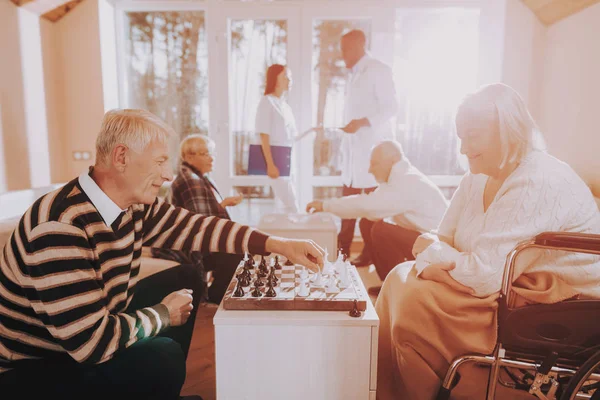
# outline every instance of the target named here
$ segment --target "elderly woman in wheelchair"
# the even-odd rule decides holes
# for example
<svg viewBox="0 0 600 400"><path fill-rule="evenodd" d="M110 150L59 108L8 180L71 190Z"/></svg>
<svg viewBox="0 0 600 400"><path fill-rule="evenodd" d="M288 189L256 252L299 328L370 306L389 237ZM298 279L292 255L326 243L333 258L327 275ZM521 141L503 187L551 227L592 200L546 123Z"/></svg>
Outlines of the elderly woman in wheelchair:
<svg viewBox="0 0 600 400"><path fill-rule="evenodd" d="M599 317L600 275L600 214L589 189L569 166L544 152L538 142L539 132L522 99L512 88L500 83L483 87L463 100L456 115L457 134L461 140L461 152L468 158L470 171L462 180L436 233L421 235L413 247L416 261L399 264L386 278L376 304L380 321L377 395L379 399L424 399L449 398L452 389L452 398L479 399L487 398L578 398L566 392L580 389L567 387L569 381L576 387L575 378L570 378L579 366L595 352L593 346L600 344L600 323L592 318ZM600 375L589 373L576 377L588 392L587 398L594 395L593 381ZM596 368L593 357L588 366Z"/></svg>

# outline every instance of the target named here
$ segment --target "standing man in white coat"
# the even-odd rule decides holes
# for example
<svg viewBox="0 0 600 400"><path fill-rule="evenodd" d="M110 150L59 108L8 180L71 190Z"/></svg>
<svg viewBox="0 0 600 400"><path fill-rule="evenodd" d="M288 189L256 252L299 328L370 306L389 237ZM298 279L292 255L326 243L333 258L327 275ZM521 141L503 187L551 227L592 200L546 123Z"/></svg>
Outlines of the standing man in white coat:
<svg viewBox="0 0 600 400"><path fill-rule="evenodd" d="M342 129L345 133L342 143L342 168L343 196L347 196L371 192L376 189L377 184L373 176L369 174L370 150L381 141L394 138L394 118L397 112L398 106L391 68L382 62L370 56L366 51L366 36L362 30L352 30L341 37L341 53L346 66L351 70L351 76L347 85L344 115L346 126ZM348 256L355 229L356 219L343 219L338 239L338 248ZM369 265L372 261L371 255L364 252L351 262L357 266Z"/></svg>

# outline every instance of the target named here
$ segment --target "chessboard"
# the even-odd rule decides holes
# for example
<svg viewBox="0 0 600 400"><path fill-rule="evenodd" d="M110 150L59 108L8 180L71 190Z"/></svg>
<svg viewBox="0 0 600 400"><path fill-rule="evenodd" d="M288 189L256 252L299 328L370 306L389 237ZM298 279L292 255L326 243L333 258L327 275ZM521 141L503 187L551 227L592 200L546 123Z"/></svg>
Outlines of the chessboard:
<svg viewBox="0 0 600 400"><path fill-rule="evenodd" d="M360 278L355 268L347 262L339 265L327 275L322 274L319 278L316 273L310 272L300 265L281 265L277 262L269 268L262 259L261 266L251 258L248 262L241 262L223 298L223 308L229 310L292 310L337 311L366 310L368 295L364 291L364 286L360 284Z"/></svg>

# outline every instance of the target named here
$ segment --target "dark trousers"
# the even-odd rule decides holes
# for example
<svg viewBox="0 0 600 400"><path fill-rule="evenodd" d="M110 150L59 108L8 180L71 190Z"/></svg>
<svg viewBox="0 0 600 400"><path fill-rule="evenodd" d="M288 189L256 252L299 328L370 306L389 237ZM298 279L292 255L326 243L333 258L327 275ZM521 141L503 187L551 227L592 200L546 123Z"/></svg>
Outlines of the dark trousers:
<svg viewBox="0 0 600 400"><path fill-rule="evenodd" d="M417 231L406 229L397 225L388 223L381 220L375 222L365 219L361 219L359 226L364 240L365 246L371 254L377 272L382 282L391 270L398 264L408 260L414 260L412 253L412 248L417 238L421 233Z"/></svg>
<svg viewBox="0 0 600 400"><path fill-rule="evenodd" d="M355 227L356 223L356 219L342 219L341 223L341 227L340 231L338 235L338 248L345 256L349 256L350 252L350 248L354 235ZM347 196L360 194L365 193L370 193L376 189L376 187L366 188L354 188L350 186L344 186L343 187L342 196ZM363 254L367 257L371 256L363 250Z"/></svg>
<svg viewBox="0 0 600 400"><path fill-rule="evenodd" d="M233 276L243 256L238 254L216 253L212 253L207 255L203 255L203 263L206 270L211 270L213 275L213 281L211 285L208 289L208 300L219 305Z"/></svg>
<svg viewBox="0 0 600 400"><path fill-rule="evenodd" d="M0 374L0 397L4 400L55 398L63 400L88 399L122 399L177 400L186 375L186 359L192 336L197 308L201 294L201 278L194 266L182 265L156 274L140 281L136 287L136 293L127 311L132 312L143 307L155 305L170 293L185 288L194 289L194 309L185 325L171 327L159 336L144 339L115 354L113 358L103 363L95 365L79 364L67 355L56 359L32 360L10 371Z"/></svg>

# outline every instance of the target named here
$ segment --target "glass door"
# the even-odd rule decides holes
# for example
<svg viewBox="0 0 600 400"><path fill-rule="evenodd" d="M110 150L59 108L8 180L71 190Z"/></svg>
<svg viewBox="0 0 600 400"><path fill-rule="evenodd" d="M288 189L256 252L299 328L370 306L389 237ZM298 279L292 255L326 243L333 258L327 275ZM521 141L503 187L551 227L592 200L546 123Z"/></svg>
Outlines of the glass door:
<svg viewBox="0 0 600 400"><path fill-rule="evenodd" d="M218 163L221 173L220 180L227 183L223 186L232 194L241 193L244 197L243 203L231 210L232 216L239 221L253 225L257 224L261 216L273 211L275 204L268 176L248 176L248 153L251 144L260 144L260 138L254 128L257 106L264 92L266 68L275 63L285 65L294 73L299 63L298 13L291 6L281 7L275 4L261 5L238 4L234 7L226 7L220 20L223 34L218 37L223 39L219 45L222 64L217 68L220 73L226 73L227 79L221 88L222 93L227 93L227 102L221 105L218 112L220 117L218 144L219 152L225 158ZM288 95L287 99L297 119L300 112L300 101L293 85Z"/></svg>
<svg viewBox="0 0 600 400"><path fill-rule="evenodd" d="M340 40L343 35L353 29L359 29L365 32L370 53L387 62L392 61L383 50L393 36L393 17L387 16L384 7L373 7L370 3L357 1L347 2L332 1L318 7L305 8L302 24L303 54L310 54L303 66L303 81L307 83L302 86L306 121L310 125L324 128L319 134L313 135L300 146L306 169L300 180L300 203L305 204L313 199L323 199L341 196L341 142L343 133L336 129L345 126L344 115L346 84L349 73L341 57Z"/></svg>

